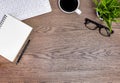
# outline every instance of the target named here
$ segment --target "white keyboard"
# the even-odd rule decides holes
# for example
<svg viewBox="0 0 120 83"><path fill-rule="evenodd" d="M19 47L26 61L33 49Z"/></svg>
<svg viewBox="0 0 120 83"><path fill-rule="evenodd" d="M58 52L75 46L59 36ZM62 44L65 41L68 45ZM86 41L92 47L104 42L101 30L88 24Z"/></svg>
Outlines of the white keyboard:
<svg viewBox="0 0 120 83"><path fill-rule="evenodd" d="M33 17L39 15L50 12L52 11L49 0L0 0L0 21L4 15L5 14L9 14L21 20L22 20Z"/></svg>

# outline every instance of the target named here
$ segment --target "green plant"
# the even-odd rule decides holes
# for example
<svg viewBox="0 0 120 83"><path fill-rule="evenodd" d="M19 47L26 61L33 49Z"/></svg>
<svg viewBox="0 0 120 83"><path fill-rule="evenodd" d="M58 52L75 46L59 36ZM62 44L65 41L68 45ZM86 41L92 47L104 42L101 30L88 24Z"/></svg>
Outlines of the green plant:
<svg viewBox="0 0 120 83"><path fill-rule="evenodd" d="M111 33L112 29L112 22L119 22L120 20L117 18L120 18L120 1L118 0L93 0L94 4L95 2L96 7L97 8L95 8L98 13L99 13L100 17L102 17L103 20L106 24L110 31Z"/></svg>

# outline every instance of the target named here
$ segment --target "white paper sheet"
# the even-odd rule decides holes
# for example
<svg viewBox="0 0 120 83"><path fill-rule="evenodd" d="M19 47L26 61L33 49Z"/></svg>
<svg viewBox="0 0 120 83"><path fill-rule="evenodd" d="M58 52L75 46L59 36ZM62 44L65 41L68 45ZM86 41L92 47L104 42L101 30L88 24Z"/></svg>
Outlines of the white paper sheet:
<svg viewBox="0 0 120 83"><path fill-rule="evenodd" d="M52 9L51 8L49 0L0 0L0 21L1 19L4 15L5 14L9 14L21 20L22 20L33 17L39 15L46 13L51 12Z"/></svg>

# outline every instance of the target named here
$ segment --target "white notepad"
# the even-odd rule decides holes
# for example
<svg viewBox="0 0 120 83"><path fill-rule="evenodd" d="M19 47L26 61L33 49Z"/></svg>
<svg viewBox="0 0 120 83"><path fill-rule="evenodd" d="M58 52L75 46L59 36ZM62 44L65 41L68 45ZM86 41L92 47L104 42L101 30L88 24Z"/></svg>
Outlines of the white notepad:
<svg viewBox="0 0 120 83"><path fill-rule="evenodd" d="M32 17L43 14L47 13L52 11L49 0L0 0L0 21L1 19L2 18L4 14L9 14L21 20L22 20Z"/></svg>
<svg viewBox="0 0 120 83"><path fill-rule="evenodd" d="M5 15L0 23L0 55L12 62L14 62L16 58L19 54L25 43L27 41L30 34L32 30L32 28L24 23L20 21L9 15Z"/></svg>

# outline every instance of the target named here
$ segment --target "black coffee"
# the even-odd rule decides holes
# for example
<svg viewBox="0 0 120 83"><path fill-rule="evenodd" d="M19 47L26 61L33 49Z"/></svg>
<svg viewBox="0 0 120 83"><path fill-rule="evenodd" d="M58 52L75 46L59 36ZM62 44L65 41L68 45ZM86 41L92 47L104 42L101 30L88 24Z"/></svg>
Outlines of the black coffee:
<svg viewBox="0 0 120 83"><path fill-rule="evenodd" d="M78 0L60 0L60 5L63 10L67 12L71 12L75 10L78 6Z"/></svg>

